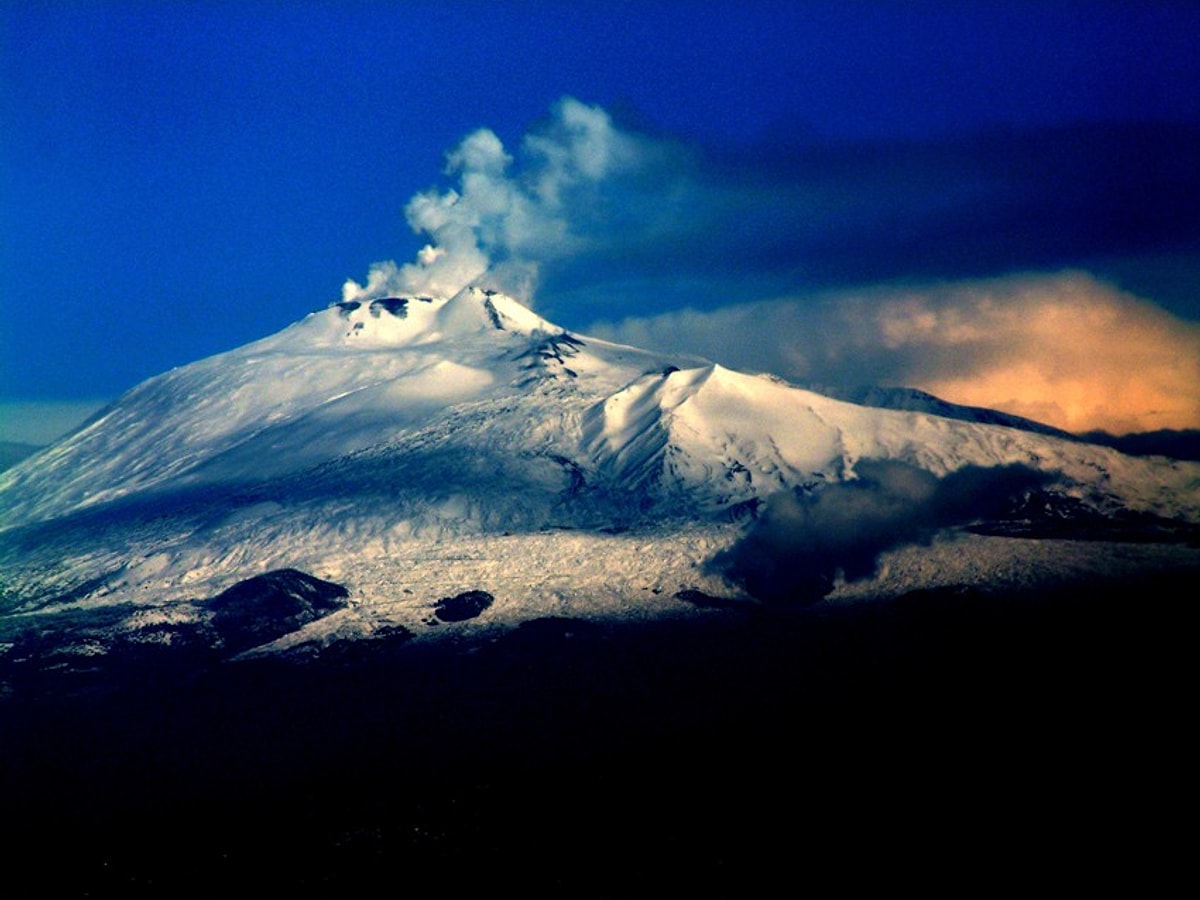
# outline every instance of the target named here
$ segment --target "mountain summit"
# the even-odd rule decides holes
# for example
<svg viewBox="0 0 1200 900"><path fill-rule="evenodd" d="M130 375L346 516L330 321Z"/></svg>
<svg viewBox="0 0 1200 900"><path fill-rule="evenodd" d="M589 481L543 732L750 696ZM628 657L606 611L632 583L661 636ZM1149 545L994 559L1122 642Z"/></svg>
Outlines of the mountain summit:
<svg viewBox="0 0 1200 900"><path fill-rule="evenodd" d="M1072 536L1079 523L1106 540L1131 527L1163 533L1200 521L1200 464L1139 458L1036 431L845 402L765 376L739 373L695 357L652 353L568 332L504 295L471 286L452 298L378 297L336 303L263 340L162 374L134 388L74 434L0 475L0 612L129 606L144 621L205 618L205 600L266 571L299 570L348 588L348 604L281 641L326 641L400 627L422 636L549 615L650 616L679 613L687 598L761 599L757 569L824 566L818 594L900 590L929 583L1032 577L1106 555L1078 549L1052 558L1041 544L998 534ZM462 626L435 614L438 603L474 591L488 596ZM831 558L865 536L868 560Z"/></svg>

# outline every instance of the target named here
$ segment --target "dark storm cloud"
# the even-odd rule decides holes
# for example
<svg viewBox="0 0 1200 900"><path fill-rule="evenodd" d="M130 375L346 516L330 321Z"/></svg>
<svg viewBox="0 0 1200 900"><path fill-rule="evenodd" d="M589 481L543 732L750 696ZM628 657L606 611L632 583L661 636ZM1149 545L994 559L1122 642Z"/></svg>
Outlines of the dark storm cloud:
<svg viewBox="0 0 1200 900"><path fill-rule="evenodd" d="M839 572L851 580L871 576L882 553L903 545L928 542L937 530L999 516L1016 496L1049 483L1053 476L1019 465L990 468L967 466L939 479L924 470L898 461L863 460L856 465L857 478L811 491L784 491L769 498L759 519L740 542L711 561L713 568L743 584L752 595L767 602L811 602L831 592Z"/></svg>
<svg viewBox="0 0 1200 900"><path fill-rule="evenodd" d="M1080 125L1002 132L922 142L797 143L704 158L692 153L658 181L659 211L653 232L623 230L625 239L597 245L600 252L570 258L547 270L538 301L554 310L564 298L577 305L599 303L606 287L615 282L618 297L660 289L663 298L702 307L784 291L905 279L962 278L1158 254L1180 254L1182 266L1200 256L1200 129L1174 125Z"/></svg>

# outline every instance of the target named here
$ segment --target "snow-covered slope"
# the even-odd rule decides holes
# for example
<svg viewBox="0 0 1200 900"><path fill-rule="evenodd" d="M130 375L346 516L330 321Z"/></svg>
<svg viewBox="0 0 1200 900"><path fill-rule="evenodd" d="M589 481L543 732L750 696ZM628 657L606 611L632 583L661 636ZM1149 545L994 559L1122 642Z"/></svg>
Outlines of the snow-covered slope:
<svg viewBox="0 0 1200 900"><path fill-rule="evenodd" d="M696 358L664 356L569 333L502 295L470 287L453 298L384 298L336 304L256 343L167 372L136 387L79 431L0 475L0 612L59 604L135 603L156 609L214 595L241 580L271 569L294 567L349 586L352 604L319 627L358 634L389 623L431 630L430 605L448 594L484 588L497 598L480 623L551 613L653 615L678 609L673 593L685 588L734 597L740 590L706 564L743 535L760 505L779 490L808 490L855 479L863 460L892 460L941 476L964 468L1017 464L1057 474L1056 490L1101 511L1130 510L1194 522L1200 519L1200 465L1124 456L1116 451L1020 429L846 403L766 377L744 375Z"/></svg>

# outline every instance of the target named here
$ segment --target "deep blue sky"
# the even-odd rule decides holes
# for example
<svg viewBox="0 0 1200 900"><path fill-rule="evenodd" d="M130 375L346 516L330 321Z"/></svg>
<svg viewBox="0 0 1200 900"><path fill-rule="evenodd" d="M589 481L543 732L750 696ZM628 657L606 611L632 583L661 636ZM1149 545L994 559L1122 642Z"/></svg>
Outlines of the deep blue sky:
<svg viewBox="0 0 1200 900"><path fill-rule="evenodd" d="M339 298L342 284L378 260L408 261L424 242L405 222L404 206L417 191L450 188L444 156L475 128L489 127L519 161L522 136L542 128L564 95L607 111L619 128L670 150L697 210L679 212L651 236L632 224L590 224L596 231L626 227L629 239L594 242L578 256L542 265L537 307L560 323L583 331L591 321L898 280L990 277L1015 271L1081 268L1189 320L1200 319L1200 137L1200 5L1185 3L1038 3L570 2L7 2L0 4L0 400L111 397L150 375L265 335Z"/></svg>

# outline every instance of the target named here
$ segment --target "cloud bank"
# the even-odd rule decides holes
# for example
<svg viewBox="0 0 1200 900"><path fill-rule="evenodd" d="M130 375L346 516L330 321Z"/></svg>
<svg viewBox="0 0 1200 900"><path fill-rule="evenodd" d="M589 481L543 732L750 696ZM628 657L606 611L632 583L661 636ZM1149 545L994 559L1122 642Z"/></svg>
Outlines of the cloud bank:
<svg viewBox="0 0 1200 900"><path fill-rule="evenodd" d="M925 390L951 402L998 409L1071 431L1102 429L1116 434L1165 428L1200 428L1200 324L1180 319L1150 302L1121 291L1083 272L1033 274L915 287L887 286L729 306L707 311L687 309L593 325L591 331L601 337L651 348L689 350L737 368L774 372L795 381L846 385L903 385Z"/></svg>

